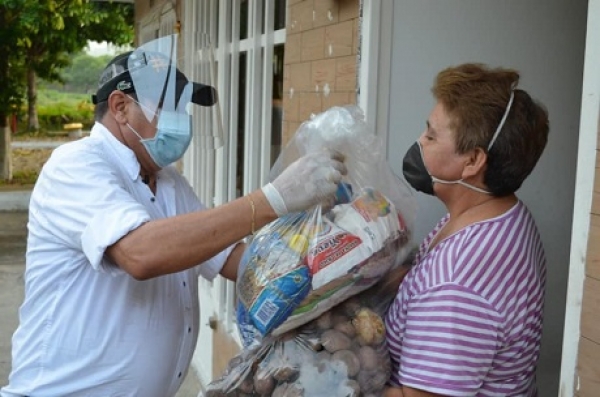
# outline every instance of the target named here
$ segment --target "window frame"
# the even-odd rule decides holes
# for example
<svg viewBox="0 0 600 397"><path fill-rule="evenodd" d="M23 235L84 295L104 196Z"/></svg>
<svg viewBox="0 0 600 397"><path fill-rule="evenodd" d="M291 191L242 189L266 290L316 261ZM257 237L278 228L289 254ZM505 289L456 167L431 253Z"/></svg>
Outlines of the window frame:
<svg viewBox="0 0 600 397"><path fill-rule="evenodd" d="M285 45L286 29L274 30L275 0L248 0L248 37L240 41L240 29L241 1L195 0L185 0L182 8L184 19L182 30L185 58L184 70L193 80L193 55L197 49L196 40L197 32L210 32L211 37L216 38L214 44L217 63L217 87L223 120L224 141L222 147L215 150L204 147L202 140L193 140L183 160L183 172L202 201L210 208L233 200L254 190L267 183L271 164L272 97L274 45ZM200 288L209 288L215 305L216 314L226 330L240 342L235 321L235 284L219 276L212 283L201 279ZM237 191L236 177L238 136L239 74L241 65L239 61L241 53L246 53L247 64L245 89L244 130L243 182L241 191ZM263 33L263 5L265 16Z"/></svg>

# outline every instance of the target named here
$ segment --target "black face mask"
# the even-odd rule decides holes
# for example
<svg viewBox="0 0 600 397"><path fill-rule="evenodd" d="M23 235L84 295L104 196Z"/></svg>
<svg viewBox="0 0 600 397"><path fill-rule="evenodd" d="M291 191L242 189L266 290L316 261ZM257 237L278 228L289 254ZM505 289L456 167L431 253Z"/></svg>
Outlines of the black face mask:
<svg viewBox="0 0 600 397"><path fill-rule="evenodd" d="M430 195L434 195L433 184L433 180L424 163L421 148L417 140L410 148L409 148L404 157L403 162L403 174L408 183L416 190Z"/></svg>

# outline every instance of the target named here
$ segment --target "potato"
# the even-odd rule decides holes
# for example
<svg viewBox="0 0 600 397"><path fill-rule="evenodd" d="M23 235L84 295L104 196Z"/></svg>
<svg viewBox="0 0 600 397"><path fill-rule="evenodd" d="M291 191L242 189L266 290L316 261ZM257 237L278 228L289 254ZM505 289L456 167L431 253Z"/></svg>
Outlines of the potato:
<svg viewBox="0 0 600 397"><path fill-rule="evenodd" d="M334 327L334 329L341 332L345 334L349 337L351 338L355 337L356 333L356 330L351 321L347 320L347 321L337 323Z"/></svg>
<svg viewBox="0 0 600 397"><path fill-rule="evenodd" d="M321 343L325 349L331 353L333 353L339 350L346 350L350 348L351 344L351 340L348 336L341 332L336 330L331 329L324 332L321 337Z"/></svg>
<svg viewBox="0 0 600 397"><path fill-rule="evenodd" d="M357 339L361 345L373 345L382 343L385 336L385 326L382 319L378 314L367 308L362 308L356 315L352 321L357 333Z"/></svg>
<svg viewBox="0 0 600 397"><path fill-rule="evenodd" d="M248 376L241 382L237 388L238 391L242 393L248 394L252 394L254 390L254 382L252 376L250 376L252 375Z"/></svg>
<svg viewBox="0 0 600 397"><path fill-rule="evenodd" d="M351 297L342 303L341 303L339 307L342 313L351 318L355 316L363 306L361 304L357 297Z"/></svg>
<svg viewBox="0 0 600 397"><path fill-rule="evenodd" d="M358 357L361 365L361 369L369 371L378 369L381 359L382 359L378 353L372 347L368 346L361 346L358 352Z"/></svg>
<svg viewBox="0 0 600 397"><path fill-rule="evenodd" d="M383 389L389 377L389 373L384 373L376 370L374 371L363 371L359 372L357 379L360 386L362 392L366 394L369 393L377 393Z"/></svg>
<svg viewBox="0 0 600 397"><path fill-rule="evenodd" d="M274 370L273 376L277 381L282 382L286 381L291 382L296 380L299 374L299 369L289 364L285 364L284 366L277 368L273 368Z"/></svg>
<svg viewBox="0 0 600 397"><path fill-rule="evenodd" d="M359 359L352 351L348 350L339 350L332 354L331 361L341 361L345 366L347 370L347 374L350 378L356 376L361 368L361 364Z"/></svg>
<svg viewBox="0 0 600 397"><path fill-rule="evenodd" d="M332 328L332 320L331 311L327 311L319 316L318 318L314 320L316 325L318 329L322 330L326 330Z"/></svg>
<svg viewBox="0 0 600 397"><path fill-rule="evenodd" d="M262 371L258 370L254 377L254 389L257 394L261 396L269 396L273 393L276 383L275 379L266 371Z"/></svg>
<svg viewBox="0 0 600 397"><path fill-rule="evenodd" d="M336 325L342 323L346 323L344 322L350 321L351 318L346 315L340 310L336 310L336 311L332 313L331 317L332 321L332 326L334 329Z"/></svg>

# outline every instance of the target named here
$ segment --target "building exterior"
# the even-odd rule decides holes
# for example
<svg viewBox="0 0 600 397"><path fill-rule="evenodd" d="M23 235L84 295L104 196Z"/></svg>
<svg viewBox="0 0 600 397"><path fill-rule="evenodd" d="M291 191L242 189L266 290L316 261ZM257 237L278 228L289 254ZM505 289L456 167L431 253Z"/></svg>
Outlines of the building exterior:
<svg viewBox="0 0 600 397"><path fill-rule="evenodd" d="M334 105L359 104L365 111L367 122L388 146L387 160L398 173L402 172L399 159L419 134L433 101L428 91L436 73L445 66L470 61L517 68L522 74L521 85L548 106L551 123L549 144L537 168L519 192L519 196L530 206L541 230L548 257L548 288L543 343L539 372L540 396L594 396L600 381L600 211L597 152L600 125L600 0L507 0L499 3L492 0L388 0L372 1L350 0L135 0L137 45L172 32L180 32L183 69L195 80L201 77L197 66L203 56L208 36L215 55L214 68L223 119L224 145L215 151L208 139L195 139L183 162L182 170L206 205L218 205L257 188L268 181L270 167L281 149L305 119ZM235 285L220 279L202 284L200 295L202 328L193 365L203 385L219 375L230 357L240 349L234 318ZM443 213L439 205L423 196L420 200L418 235L423 235Z"/></svg>

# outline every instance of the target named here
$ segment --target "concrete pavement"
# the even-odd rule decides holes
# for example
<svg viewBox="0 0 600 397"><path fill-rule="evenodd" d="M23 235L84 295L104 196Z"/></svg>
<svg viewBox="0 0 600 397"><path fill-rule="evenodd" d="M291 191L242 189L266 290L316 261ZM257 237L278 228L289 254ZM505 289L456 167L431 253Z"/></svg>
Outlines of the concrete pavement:
<svg viewBox="0 0 600 397"><path fill-rule="evenodd" d="M26 241L27 231L26 227L28 215L26 211L0 211L0 387L6 385L11 366L11 337L18 324L18 310L23 300L24 288L24 278ZM200 390L200 385L192 367L182 387L175 397L197 397ZM0 202L7 201L6 198L2 199L3 195L11 192L0 192ZM27 202L18 205L27 207Z"/></svg>

